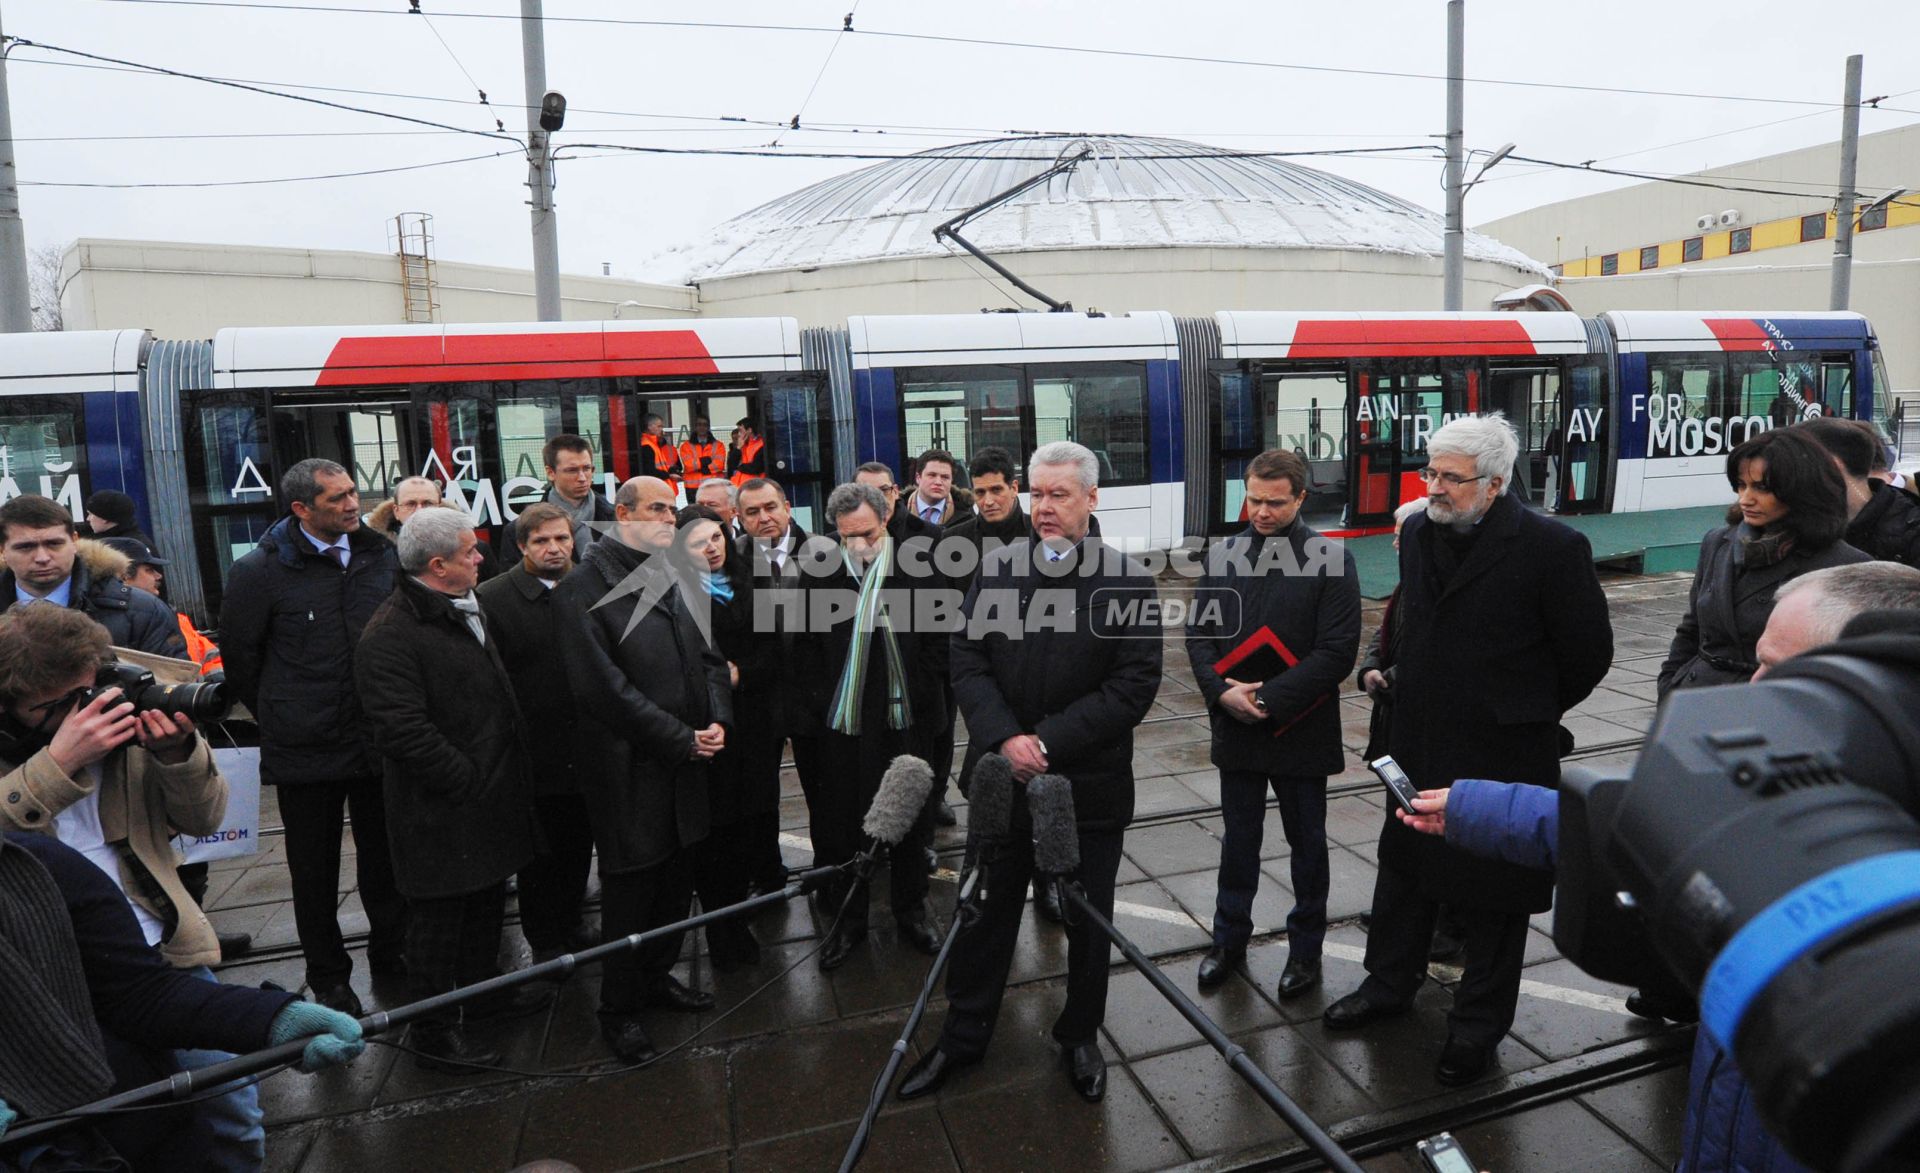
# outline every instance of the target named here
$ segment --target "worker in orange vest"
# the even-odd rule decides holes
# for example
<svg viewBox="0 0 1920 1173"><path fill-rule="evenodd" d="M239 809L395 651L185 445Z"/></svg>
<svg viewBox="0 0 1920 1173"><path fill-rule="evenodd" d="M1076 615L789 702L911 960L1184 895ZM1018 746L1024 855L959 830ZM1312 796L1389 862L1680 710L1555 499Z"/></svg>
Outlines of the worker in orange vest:
<svg viewBox="0 0 1920 1173"><path fill-rule="evenodd" d="M645 421L645 430L641 438L642 449L637 475L655 477L667 482L677 496L680 490L679 461L679 450L665 434L663 417L657 414L649 414Z"/></svg>
<svg viewBox="0 0 1920 1173"><path fill-rule="evenodd" d="M756 421L749 417L739 420L737 428L738 442L729 452L727 468L731 481L737 486L744 486L748 481L766 476L765 444L758 433Z"/></svg>
<svg viewBox="0 0 1920 1173"><path fill-rule="evenodd" d="M709 419L703 417L694 417L690 437L678 446L689 502L693 499L701 483L710 477L721 477L726 474L728 459L728 447L712 435Z"/></svg>

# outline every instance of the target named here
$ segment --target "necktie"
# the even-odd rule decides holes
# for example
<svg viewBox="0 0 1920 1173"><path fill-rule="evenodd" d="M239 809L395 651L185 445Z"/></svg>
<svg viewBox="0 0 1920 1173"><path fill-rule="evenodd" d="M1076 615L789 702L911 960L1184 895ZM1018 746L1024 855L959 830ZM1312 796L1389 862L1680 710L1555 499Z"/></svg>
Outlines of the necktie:
<svg viewBox="0 0 1920 1173"><path fill-rule="evenodd" d="M343 570L347 568L350 556L348 548L335 546L330 548L340 566Z"/></svg>

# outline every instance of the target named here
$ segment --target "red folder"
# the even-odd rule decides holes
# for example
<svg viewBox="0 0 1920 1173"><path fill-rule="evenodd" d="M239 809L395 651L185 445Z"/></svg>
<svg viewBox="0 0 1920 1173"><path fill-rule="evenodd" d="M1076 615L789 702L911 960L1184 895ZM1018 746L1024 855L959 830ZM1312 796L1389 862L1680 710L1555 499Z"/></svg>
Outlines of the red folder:
<svg viewBox="0 0 1920 1173"><path fill-rule="evenodd" d="M1264 683L1296 665L1299 659L1269 627L1263 625L1213 665L1214 671L1223 678L1232 677L1246 682L1250 680ZM1320 697L1291 719L1274 730L1272 736L1279 737L1325 703L1331 693Z"/></svg>

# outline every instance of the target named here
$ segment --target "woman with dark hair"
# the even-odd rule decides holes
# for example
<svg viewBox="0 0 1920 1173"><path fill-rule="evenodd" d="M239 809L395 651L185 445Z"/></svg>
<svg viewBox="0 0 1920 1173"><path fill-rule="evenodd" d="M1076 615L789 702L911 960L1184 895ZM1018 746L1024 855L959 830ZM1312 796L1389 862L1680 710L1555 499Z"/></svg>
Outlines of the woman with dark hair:
<svg viewBox="0 0 1920 1173"><path fill-rule="evenodd" d="M1674 689L1748 681L1757 666L1756 645L1772 611L1775 592L1784 583L1814 570L1869 560L1868 556L1842 541L1847 519L1845 486L1831 456L1799 428L1770 430L1736 447L1727 457L1726 474L1736 496L1725 524L1704 536L1688 609L1677 630L1656 684L1661 698Z"/></svg>
<svg viewBox="0 0 1920 1173"><path fill-rule="evenodd" d="M697 620L706 611L708 639L728 664L730 680L743 721L755 685L771 678L773 643L754 632L751 570L729 541L719 515L708 507L695 505L681 509L677 516L678 531L672 553L677 578ZM694 884L704 911L743 901L748 894L755 831L770 828L777 835L778 786L753 785L743 767L747 737L733 737L708 767L708 793L711 824L708 838L695 849ZM760 946L743 918L711 923L706 930L709 954L716 968L727 970L760 963Z"/></svg>

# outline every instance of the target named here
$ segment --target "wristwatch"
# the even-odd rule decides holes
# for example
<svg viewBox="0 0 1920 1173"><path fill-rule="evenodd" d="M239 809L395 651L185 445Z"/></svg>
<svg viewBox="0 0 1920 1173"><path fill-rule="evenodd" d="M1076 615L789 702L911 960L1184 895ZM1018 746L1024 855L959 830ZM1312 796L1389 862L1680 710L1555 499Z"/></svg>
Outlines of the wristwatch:
<svg viewBox="0 0 1920 1173"><path fill-rule="evenodd" d="M1043 757L1050 757L1050 754L1044 742L1036 735L1034 739L1039 750Z"/></svg>

